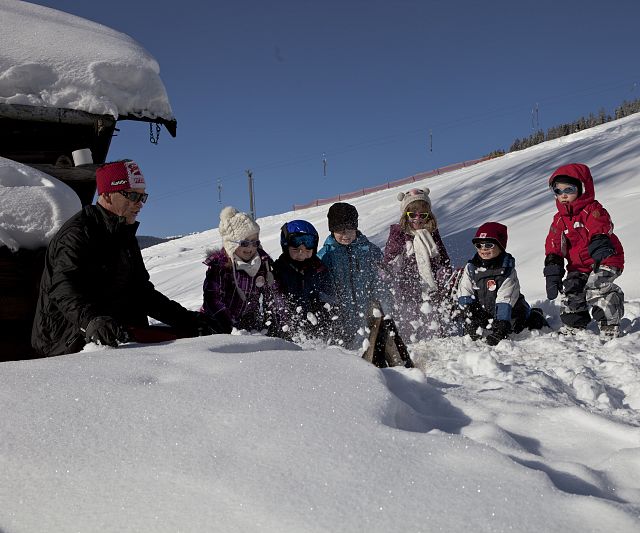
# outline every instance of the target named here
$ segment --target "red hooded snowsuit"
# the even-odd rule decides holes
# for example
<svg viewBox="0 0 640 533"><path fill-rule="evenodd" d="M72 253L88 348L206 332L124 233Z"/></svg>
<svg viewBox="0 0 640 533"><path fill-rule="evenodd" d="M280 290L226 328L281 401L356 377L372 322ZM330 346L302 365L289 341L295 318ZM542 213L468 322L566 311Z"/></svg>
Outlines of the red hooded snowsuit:
<svg viewBox="0 0 640 533"><path fill-rule="evenodd" d="M615 251L614 254L602 260L601 265L613 267L623 270L624 264L624 250L618 238L613 232L613 223L609 214L599 202L595 200L595 194L592 175L587 165L574 163L562 166L555 171L549 179L550 187L556 177L561 176L569 176L579 180L582 184L583 193L571 203L563 204L556 199L558 211L555 215L546 239L545 248L545 255L554 254L567 259L567 271L590 272L594 261L589 254L588 247L590 241L596 234L603 234L608 236Z"/></svg>

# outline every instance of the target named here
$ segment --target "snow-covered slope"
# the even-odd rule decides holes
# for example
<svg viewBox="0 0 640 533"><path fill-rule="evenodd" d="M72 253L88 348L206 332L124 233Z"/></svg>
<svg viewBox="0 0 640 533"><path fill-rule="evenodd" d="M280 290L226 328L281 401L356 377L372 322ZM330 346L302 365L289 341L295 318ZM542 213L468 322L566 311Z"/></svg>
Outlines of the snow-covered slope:
<svg viewBox="0 0 640 533"><path fill-rule="evenodd" d="M544 258L544 243L555 209L554 198L547 185L548 178L558 166L571 162L581 162L590 166L595 182L596 196L610 212L616 225L616 232L623 242L628 269L619 281L628 298L640 298L640 284L635 281L634 270L640 263L640 248L634 245L638 226L638 202L640 198L640 149L640 113L629 117L466 168L415 183L415 187L430 187L433 207L438 219L441 233L455 265L463 265L474 252L470 240L479 225L488 220L500 221L509 227L509 251L515 256L524 294L531 300L541 299L545 296L542 272ZM207 248L220 246L221 242L217 229L212 230L168 242L145 250L144 256L155 283L169 294L194 308L201 300L201 284L206 269L201 263ZM399 203L395 196L409 186L382 191L348 201L358 208L360 216L360 230L382 248L387 240L389 226L399 220ZM275 259L280 253L279 230L284 221L303 218L313 223L323 239L328 233L326 214L329 206L322 206L259 219L262 245ZM218 227L219 207L212 203L211 216L212 227Z"/></svg>

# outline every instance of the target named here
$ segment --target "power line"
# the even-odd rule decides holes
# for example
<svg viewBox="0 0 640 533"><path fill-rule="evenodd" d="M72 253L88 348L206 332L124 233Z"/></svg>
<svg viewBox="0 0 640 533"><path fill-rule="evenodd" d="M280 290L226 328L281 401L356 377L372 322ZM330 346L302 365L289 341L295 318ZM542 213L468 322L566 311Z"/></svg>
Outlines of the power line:
<svg viewBox="0 0 640 533"><path fill-rule="evenodd" d="M327 154L337 156L352 152L399 142L403 138L419 135L425 135L428 131L430 142L430 151L432 151L432 132L434 128L440 131L444 131L459 127L485 122L489 118L498 118L521 112L525 104L518 103L505 106L500 106L485 110L479 113L467 115L433 124L431 128L421 128L393 134L349 144L331 151L323 153L324 170L326 171L326 160ZM622 88L629 88L629 82L633 81L632 92L636 86L635 77L621 81L604 83L558 95L541 98L536 104L536 124L539 128L538 111L540 103L550 105L555 104L582 96L591 96ZM309 153L289 158L254 166L256 170L263 171L294 166L312 161L318 156ZM157 201L176 196L212 184L209 178L191 184L191 185L150 198L150 201ZM231 180L239 180L247 171L235 171L222 176L218 181Z"/></svg>

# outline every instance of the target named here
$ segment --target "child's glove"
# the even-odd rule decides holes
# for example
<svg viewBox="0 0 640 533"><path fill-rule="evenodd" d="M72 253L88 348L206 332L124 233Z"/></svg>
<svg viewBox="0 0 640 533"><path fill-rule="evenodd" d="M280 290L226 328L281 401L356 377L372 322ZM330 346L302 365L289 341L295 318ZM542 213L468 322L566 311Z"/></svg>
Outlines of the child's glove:
<svg viewBox="0 0 640 533"><path fill-rule="evenodd" d="M490 317L486 311L476 302L462 308L463 326L466 334L470 336L472 340L477 340L481 338L481 333L478 333L479 328L487 324Z"/></svg>
<svg viewBox="0 0 640 533"><path fill-rule="evenodd" d="M553 300L557 297L559 292L562 292L562 280L565 271L562 258L554 254L549 254L545 260L545 266L543 271L546 281L546 291L548 300Z"/></svg>
<svg viewBox="0 0 640 533"><path fill-rule="evenodd" d="M597 234L592 239L588 246L588 251L594 262L593 269L594 273L598 271L601 261L614 254L615 250L609 237L604 234Z"/></svg>
<svg viewBox="0 0 640 533"><path fill-rule="evenodd" d="M491 346L495 346L502 340L508 337L512 330L510 321L502 320L494 320L489 334L487 335L486 340L487 344Z"/></svg>

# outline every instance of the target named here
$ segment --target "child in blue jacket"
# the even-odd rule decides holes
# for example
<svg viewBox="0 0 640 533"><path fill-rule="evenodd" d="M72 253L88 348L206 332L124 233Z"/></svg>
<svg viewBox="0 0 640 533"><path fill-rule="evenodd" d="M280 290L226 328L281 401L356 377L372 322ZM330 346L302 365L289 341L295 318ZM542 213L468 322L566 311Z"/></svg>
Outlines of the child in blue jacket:
<svg viewBox="0 0 640 533"><path fill-rule="evenodd" d="M318 255L329 270L331 277L331 296L335 304L336 318L334 326L340 341L348 347L355 348L358 342L358 333L363 334L366 320L374 303L380 300L382 294L379 276L379 269L383 256L381 249L370 241L358 229L358 212L352 204L339 202L332 205L327 213L329 230L331 234L326 240Z"/></svg>

